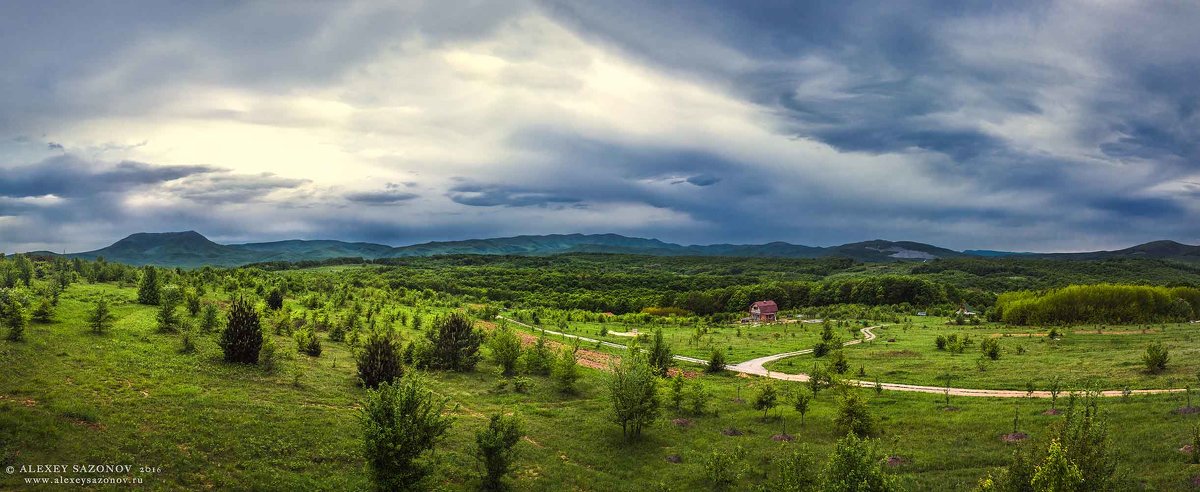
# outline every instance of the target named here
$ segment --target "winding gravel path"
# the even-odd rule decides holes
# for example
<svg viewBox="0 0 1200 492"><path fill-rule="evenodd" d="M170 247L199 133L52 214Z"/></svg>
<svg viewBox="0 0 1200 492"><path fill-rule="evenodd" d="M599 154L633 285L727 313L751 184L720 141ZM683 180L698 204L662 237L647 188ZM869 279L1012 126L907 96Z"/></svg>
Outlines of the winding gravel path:
<svg viewBox="0 0 1200 492"><path fill-rule="evenodd" d="M1010 398L1030 397L1039 398L1052 398L1051 391L1035 391L1031 394L1023 390L999 390L930 386L882 382L878 384L885 390L939 394L948 394L954 396ZM768 363L791 357L812 353L812 348L798 351L782 353L753 359L725 367L730 371L782 380L803 382L810 380L807 374L789 374L769 371L764 366ZM628 349L625 345L535 327L516 320L497 315L497 319L505 320L527 328L555 335L591 343L598 343L609 348ZM872 330L886 325L878 325L861 329L864 338L844 342L844 347L874 340L876 336ZM1184 387L1174 389L1151 389L1131 390L1130 394L1159 394L1185 392ZM708 365L706 360L680 355L674 355L675 360L704 365ZM863 387L874 387L876 382L847 379L842 382ZM1103 397L1116 397L1124 395L1122 390L1107 390L1097 393Z"/></svg>

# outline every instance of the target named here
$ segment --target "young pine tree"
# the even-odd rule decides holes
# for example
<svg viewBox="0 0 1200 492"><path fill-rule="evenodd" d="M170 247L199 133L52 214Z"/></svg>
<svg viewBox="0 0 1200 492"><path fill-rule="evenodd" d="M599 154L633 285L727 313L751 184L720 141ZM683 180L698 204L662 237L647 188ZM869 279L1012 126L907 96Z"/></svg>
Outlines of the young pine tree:
<svg viewBox="0 0 1200 492"><path fill-rule="evenodd" d="M92 332L97 335L102 334L111 327L114 317L110 309L106 300L100 299L95 304L88 316L88 322Z"/></svg>
<svg viewBox="0 0 1200 492"><path fill-rule="evenodd" d="M226 326L221 335L219 342L224 354L224 359L229 362L252 364L258 363L259 354L263 344L263 335L258 312L252 304L244 298L238 297L233 300L228 313Z"/></svg>
<svg viewBox="0 0 1200 492"><path fill-rule="evenodd" d="M399 342L394 335L373 332L360 353L357 361L358 375L363 386L373 388L385 383L391 382L402 375L403 369L400 362Z"/></svg>
<svg viewBox="0 0 1200 492"><path fill-rule="evenodd" d="M485 473L482 479L482 489L489 491L505 490L503 478L514 470L513 463L517 454L514 448L521 438L523 434L519 420L514 416L505 416L501 414L491 415L488 427L476 432L476 442L475 455L483 466Z"/></svg>
<svg viewBox="0 0 1200 492"><path fill-rule="evenodd" d="M392 383L384 383L374 390L369 389L364 400L360 416L364 439L364 452L372 478L378 491L394 491L425 490L424 480L429 470L416 459L430 450L440 441L454 420L446 414L448 398L436 397L414 373Z"/></svg>
<svg viewBox="0 0 1200 492"><path fill-rule="evenodd" d="M152 266L147 266L143 268L143 274L139 284L138 297L138 303L146 305L155 305L159 304L161 295L157 269Z"/></svg>

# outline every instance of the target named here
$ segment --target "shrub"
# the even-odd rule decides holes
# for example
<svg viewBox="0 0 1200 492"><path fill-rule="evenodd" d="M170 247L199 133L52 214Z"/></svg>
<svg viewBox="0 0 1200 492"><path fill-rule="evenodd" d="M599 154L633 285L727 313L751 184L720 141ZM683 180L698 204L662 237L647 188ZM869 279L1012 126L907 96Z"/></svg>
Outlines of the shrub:
<svg viewBox="0 0 1200 492"><path fill-rule="evenodd" d="M96 302L87 319L92 332L99 335L104 333L107 329L111 327L112 323L114 317L109 309L107 301L101 299Z"/></svg>
<svg viewBox="0 0 1200 492"><path fill-rule="evenodd" d="M649 350L649 362L659 376L665 376L673 361L671 348L665 341L661 329L656 329L651 346Z"/></svg>
<svg viewBox="0 0 1200 492"><path fill-rule="evenodd" d="M274 339L268 338L262 342L257 361L258 365L266 372L272 372L277 368L281 355L277 344Z"/></svg>
<svg viewBox="0 0 1200 492"><path fill-rule="evenodd" d="M671 379L670 394L672 408L677 411L681 410L684 396L685 379L683 376L682 372L677 372L675 376Z"/></svg>
<svg viewBox="0 0 1200 492"><path fill-rule="evenodd" d="M52 323L54 314L52 305L49 299L43 298L31 314L31 321L42 324Z"/></svg>
<svg viewBox="0 0 1200 492"><path fill-rule="evenodd" d="M221 335L219 342L224 354L224 359L229 362L253 364L257 363L260 351L263 345L263 334L260 324L259 316L253 305L243 298L239 297L232 301L227 317L226 326Z"/></svg>
<svg viewBox="0 0 1200 492"><path fill-rule="evenodd" d="M147 266L143 268L143 274L139 284L138 297L138 303L146 305L157 305L160 301L160 289L156 267Z"/></svg>
<svg viewBox="0 0 1200 492"><path fill-rule="evenodd" d="M522 366L525 373L540 375L546 375L550 374L552 367L552 354L546 343L546 334L543 332L535 343L532 348L524 351L521 357Z"/></svg>
<svg viewBox="0 0 1200 492"><path fill-rule="evenodd" d="M4 314L4 320L9 330L6 336L6 340L17 342L25 340L24 334L26 322L23 310L20 304L14 302L9 305Z"/></svg>
<svg viewBox="0 0 1200 492"><path fill-rule="evenodd" d="M372 478L378 490L422 490L427 469L416 461L418 457L432 449L452 425L452 418L445 415L448 399L436 397L416 375L411 374L394 383L384 383L374 390L368 390L364 400L360 416L364 439L364 453Z"/></svg>
<svg viewBox="0 0 1200 492"><path fill-rule="evenodd" d="M189 353L194 353L196 349L194 341L193 330L189 325L187 328L181 330L180 344L180 353L188 354ZM261 362L261 355L260 360Z"/></svg>
<svg viewBox="0 0 1200 492"><path fill-rule="evenodd" d="M1154 342L1148 346L1142 358L1145 366L1148 372L1153 374L1157 374L1162 372L1166 369L1169 358L1169 350L1160 342Z"/></svg>
<svg viewBox="0 0 1200 492"><path fill-rule="evenodd" d="M176 305L174 296L165 295L160 298L158 311L156 316L158 332L173 333L179 331L179 320L176 314Z"/></svg>
<svg viewBox="0 0 1200 492"><path fill-rule="evenodd" d="M768 380L761 383L753 404L753 406L756 410L763 411L763 418L766 419L770 410L774 408L778 403L778 394L774 385Z"/></svg>
<svg viewBox="0 0 1200 492"><path fill-rule="evenodd" d="M896 478L883 471L882 458L870 441L861 438L853 433L851 433L839 440L824 469L824 485L821 489L826 492L876 491L881 492L900 490L900 486Z"/></svg>
<svg viewBox="0 0 1200 492"><path fill-rule="evenodd" d="M845 374L849 369L849 363L845 355L844 351L839 349L833 352L833 354L829 366L836 374Z"/></svg>
<svg viewBox="0 0 1200 492"><path fill-rule="evenodd" d="M689 411L692 415L699 416L706 414L711 395L701 381L697 381L691 384L686 396Z"/></svg>
<svg viewBox="0 0 1200 492"><path fill-rule="evenodd" d="M185 291L184 300L185 307L190 316L193 317L197 316L200 312L202 307L201 302L201 298L195 289L190 289L190 288Z"/></svg>
<svg viewBox="0 0 1200 492"><path fill-rule="evenodd" d="M201 332L208 333L216 329L219 325L219 310L214 304L205 304L202 310L201 320L199 325Z"/></svg>
<svg viewBox="0 0 1200 492"><path fill-rule="evenodd" d="M294 332L294 338L297 344L298 352L311 356L317 357L321 355L322 351L322 347L320 339L310 328L305 328Z"/></svg>
<svg viewBox="0 0 1200 492"><path fill-rule="evenodd" d="M492 357L497 364L501 366L503 376L510 377L515 374L517 365L522 352L521 342L520 339L512 329L506 325L502 325L494 331L488 342L488 346L490 350Z"/></svg>
<svg viewBox="0 0 1200 492"><path fill-rule="evenodd" d="M713 350L707 365L705 371L709 373L719 373L725 369L726 365L724 352L718 348Z"/></svg>
<svg viewBox="0 0 1200 492"><path fill-rule="evenodd" d="M810 371L807 384L811 392L814 397L818 394L821 389L829 385L832 377L824 367L818 364L814 364L812 371Z"/></svg>
<svg viewBox="0 0 1200 492"><path fill-rule="evenodd" d="M275 287L270 291L265 300L267 307L271 310L279 310L283 307L284 299L283 291L279 287Z"/></svg>
<svg viewBox="0 0 1200 492"><path fill-rule="evenodd" d="M504 490L503 478L514 470L513 463L516 456L515 446L523 435L519 420L514 416L496 415L491 416L488 426L476 433L476 442L475 455L482 464L485 472L482 485L483 490Z"/></svg>
<svg viewBox="0 0 1200 492"><path fill-rule="evenodd" d="M821 482L818 463L807 445L801 445L800 449L776 457L772 460L774 464L773 471L768 477L768 481L763 490L783 492L816 492Z"/></svg>
<svg viewBox="0 0 1200 492"><path fill-rule="evenodd" d="M947 346L947 338L943 335L938 335L935 340L935 344L938 351L946 350Z"/></svg>
<svg viewBox="0 0 1200 492"><path fill-rule="evenodd" d="M985 338L980 344L981 352L988 358L994 361L999 359L1001 355L1001 349L999 341L993 338Z"/></svg>
<svg viewBox="0 0 1200 492"><path fill-rule="evenodd" d="M1081 487L1084 480L1083 474L1077 466L1071 462L1059 441L1056 439L1051 441L1050 447L1047 456L1036 469L1030 484L1036 491L1060 491L1089 490Z"/></svg>
<svg viewBox="0 0 1200 492"><path fill-rule="evenodd" d="M572 349L562 348L554 362L551 375L559 390L564 393L573 394L577 391L576 382L579 378L578 363L577 365L576 351Z"/></svg>
<svg viewBox="0 0 1200 492"><path fill-rule="evenodd" d="M859 437L871 437L878 433L877 425L874 418L869 412L866 400L854 390L848 390L841 400L837 415L835 419L835 424L840 432L853 434Z"/></svg>
<svg viewBox="0 0 1200 492"><path fill-rule="evenodd" d="M610 365L611 373L609 383L614 419L622 428L623 437L628 440L637 439L641 434L643 428L658 417L659 404L657 386L657 379L652 368L643 354L635 352L627 354L617 362Z"/></svg>
<svg viewBox="0 0 1200 492"><path fill-rule="evenodd" d="M715 450L705 457L702 463L706 478L715 490L723 491L732 489L739 483L746 472L745 456L747 452L739 445L730 452Z"/></svg>
<svg viewBox="0 0 1200 492"><path fill-rule="evenodd" d="M512 379L513 387L514 391L521 393L527 393L529 389L531 382L529 378L521 376L518 376Z"/></svg>
<svg viewBox="0 0 1200 492"><path fill-rule="evenodd" d="M402 367L400 363L399 342L391 333L372 332L357 359L358 376L362 385L369 388L374 388L385 382L391 382L402 375Z"/></svg>
<svg viewBox="0 0 1200 492"><path fill-rule="evenodd" d="M432 342L433 350L430 366L437 369L447 369L456 371L465 372L473 370L479 359L478 349L482 341L482 333L474 328L472 321L464 313L454 312L437 320L433 329L427 332L428 339Z"/></svg>

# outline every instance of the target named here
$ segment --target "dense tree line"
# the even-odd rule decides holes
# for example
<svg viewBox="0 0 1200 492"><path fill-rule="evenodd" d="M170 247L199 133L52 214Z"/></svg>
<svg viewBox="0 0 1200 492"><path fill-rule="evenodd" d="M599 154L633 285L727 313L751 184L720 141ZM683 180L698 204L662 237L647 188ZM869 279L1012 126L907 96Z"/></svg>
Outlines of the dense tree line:
<svg viewBox="0 0 1200 492"><path fill-rule="evenodd" d="M1018 325L1039 324L1109 323L1124 324L1185 321L1200 318L1200 289L1192 287L1162 287L1106 284L1092 285L1076 285L1042 292L1022 291L1001 294L991 315L996 320Z"/></svg>

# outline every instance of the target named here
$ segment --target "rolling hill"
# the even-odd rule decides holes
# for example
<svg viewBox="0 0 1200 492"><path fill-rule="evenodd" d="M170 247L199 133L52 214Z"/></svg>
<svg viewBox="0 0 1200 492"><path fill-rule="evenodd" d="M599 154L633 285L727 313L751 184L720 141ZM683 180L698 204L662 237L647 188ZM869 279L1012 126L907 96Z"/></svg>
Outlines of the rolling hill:
<svg viewBox="0 0 1200 492"><path fill-rule="evenodd" d="M133 234L105 248L65 256L92 259L99 257L126 264L189 267L210 266L234 266L252 263L358 257L369 259L460 254L505 255L548 255L570 253L616 253L667 256L715 256L805 258L844 257L864 262L921 261L940 259L980 257L991 258L1011 256L1085 260L1120 258L1146 258L1192 260L1200 261L1200 246L1191 246L1171 241L1157 241L1120 250L1077 253L1013 253L984 250L956 251L918 242L875 240L825 247L798 245L784 242L744 245L729 244L683 245L652 239L629 237L616 234L572 234L526 235L514 237L433 242L397 247L371 243L330 240L293 240L225 245L214 242L195 231Z"/></svg>

